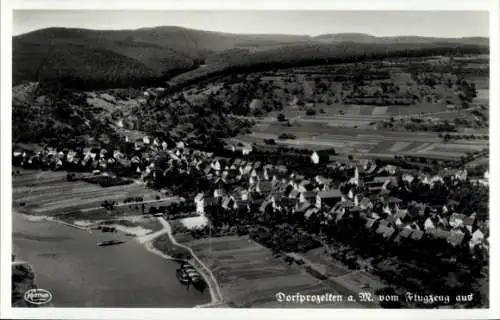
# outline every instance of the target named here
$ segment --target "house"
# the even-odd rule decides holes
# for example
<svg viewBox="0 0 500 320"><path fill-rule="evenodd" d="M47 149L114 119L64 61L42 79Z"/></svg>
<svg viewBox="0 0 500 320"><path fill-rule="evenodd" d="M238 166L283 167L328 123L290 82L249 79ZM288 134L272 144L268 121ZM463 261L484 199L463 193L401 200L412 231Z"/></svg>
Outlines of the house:
<svg viewBox="0 0 500 320"><path fill-rule="evenodd" d="M242 189L240 192L239 196L242 201L249 201L251 200L251 196L250 192L247 191L249 190Z"/></svg>
<svg viewBox="0 0 500 320"><path fill-rule="evenodd" d="M450 232L439 228L432 228L434 229L430 229L426 230L426 233L432 236L433 238L438 239L443 239L447 240L450 234Z"/></svg>
<svg viewBox="0 0 500 320"><path fill-rule="evenodd" d="M311 156L311 160L313 163L314 164L318 164L319 162L319 154L318 156L317 152L314 151Z"/></svg>
<svg viewBox="0 0 500 320"><path fill-rule="evenodd" d="M377 220L377 219L368 218L366 223L365 224L365 228L369 229L373 229L372 228Z"/></svg>
<svg viewBox="0 0 500 320"><path fill-rule="evenodd" d="M408 239L414 230L412 229L403 228L398 234L394 240L394 241L399 243L401 241L404 239Z"/></svg>
<svg viewBox="0 0 500 320"><path fill-rule="evenodd" d="M199 214L204 214L204 195L203 193L199 193L195 196L194 201L196 208L196 212Z"/></svg>
<svg viewBox="0 0 500 320"><path fill-rule="evenodd" d="M264 199L261 203L259 207L259 212L263 213L264 212L267 210L268 206L271 206L272 202L270 198L266 198L268 199Z"/></svg>
<svg viewBox="0 0 500 320"><path fill-rule="evenodd" d="M211 164L211 168L216 171L217 171L221 170L221 166L219 161L217 160L213 161Z"/></svg>
<svg viewBox="0 0 500 320"><path fill-rule="evenodd" d="M408 210L406 209L401 209L397 208L394 217L396 219L401 219L403 222L405 219L408 215Z"/></svg>
<svg viewBox="0 0 500 320"><path fill-rule="evenodd" d="M479 228L472 233L471 238L469 242L469 246L472 248L475 247L475 246L483 243L485 239L485 235Z"/></svg>
<svg viewBox="0 0 500 320"><path fill-rule="evenodd" d="M347 196L349 199L354 199L354 194L352 189L350 189Z"/></svg>
<svg viewBox="0 0 500 320"><path fill-rule="evenodd" d="M463 225L464 221L467 217L466 215L458 213L454 213L450 216L449 221L449 225L454 228L457 228Z"/></svg>
<svg viewBox="0 0 500 320"><path fill-rule="evenodd" d="M265 194L269 194L273 191L273 187L272 182L268 181L262 181L258 180L255 189L256 192Z"/></svg>
<svg viewBox="0 0 500 320"><path fill-rule="evenodd" d="M453 247L459 246L463 243L465 234L462 231L458 230L452 230L451 232L450 230L447 240L448 244L449 242Z"/></svg>
<svg viewBox="0 0 500 320"><path fill-rule="evenodd" d="M446 229L448 229L449 226L448 221L446 218L440 216L439 215L436 223L436 227Z"/></svg>
<svg viewBox="0 0 500 320"><path fill-rule="evenodd" d="M370 199L366 197L362 197L361 200L360 199L358 205L362 210L366 210L371 209L373 208L373 204L370 200Z"/></svg>
<svg viewBox="0 0 500 320"><path fill-rule="evenodd" d="M354 171L354 176L350 179L348 183L350 184L359 185L359 172L357 166Z"/></svg>
<svg viewBox="0 0 500 320"><path fill-rule="evenodd" d="M325 191L329 189L332 182L332 179L325 178L320 176L316 176L315 179L315 181L319 187L321 191Z"/></svg>
<svg viewBox="0 0 500 320"><path fill-rule="evenodd" d="M223 192L222 189L218 188L216 188L213 193L213 197L215 198L219 198L223 196Z"/></svg>
<svg viewBox="0 0 500 320"><path fill-rule="evenodd" d="M454 178L461 181L465 181L467 178L468 172L467 174L467 169L463 169L465 170L458 171L455 173Z"/></svg>
<svg viewBox="0 0 500 320"><path fill-rule="evenodd" d="M341 201L342 197L340 190L336 189L331 189L333 190L326 191L322 191L318 192L317 196L321 199L321 203L330 206L330 207Z"/></svg>
<svg viewBox="0 0 500 320"><path fill-rule="evenodd" d="M294 207L293 212L297 213L301 213L305 215L306 211L311 207L311 204L309 202L306 202L302 203L296 203L298 204Z"/></svg>
<svg viewBox="0 0 500 320"><path fill-rule="evenodd" d="M292 189L289 194L288 197L290 199L297 199L299 198L301 194L298 190L294 189Z"/></svg>
<svg viewBox="0 0 500 320"><path fill-rule="evenodd" d="M476 221L476 214L474 213L468 217L463 220L463 224L467 229L470 232L472 232L472 230Z"/></svg>
<svg viewBox="0 0 500 320"><path fill-rule="evenodd" d="M341 220L342 219L346 212L345 208L340 208L335 211L335 222L337 222Z"/></svg>
<svg viewBox="0 0 500 320"><path fill-rule="evenodd" d="M269 175L269 171L267 170L270 170L266 167L264 167L263 170L263 180L268 180L270 179ZM242 171L243 173L243 169L241 169Z"/></svg>
<svg viewBox="0 0 500 320"><path fill-rule="evenodd" d="M381 223L378 227L376 231L376 233L381 235L385 238L388 239L394 234L395 230L393 227L386 225Z"/></svg>
<svg viewBox="0 0 500 320"><path fill-rule="evenodd" d="M299 201L302 203L307 202L311 203L315 203L316 201L316 197L317 193L313 191L306 191L300 193Z"/></svg>
<svg viewBox="0 0 500 320"><path fill-rule="evenodd" d="M319 209L316 207L311 207L307 209L304 214L305 218L308 219L313 215L319 212Z"/></svg>
<svg viewBox="0 0 500 320"><path fill-rule="evenodd" d="M144 141L142 140L144 139L140 139L136 140L134 144L135 150L139 150L143 148L145 145Z"/></svg>
<svg viewBox="0 0 500 320"><path fill-rule="evenodd" d="M426 231L430 229L435 229L436 227L434 223L430 217L429 217L425 220L424 224L424 228Z"/></svg>
<svg viewBox="0 0 500 320"><path fill-rule="evenodd" d="M412 239L417 241L423 238L424 232L420 230L416 229L412 229L411 238Z"/></svg>
<svg viewBox="0 0 500 320"><path fill-rule="evenodd" d="M408 182L408 183L412 183L414 179L414 176L410 174L406 173L402 175L402 180Z"/></svg>
<svg viewBox="0 0 500 320"><path fill-rule="evenodd" d="M392 165L386 165L385 167L381 168L378 172L380 173L385 171L386 172L391 175L394 175L396 172L397 167Z"/></svg>
<svg viewBox="0 0 500 320"><path fill-rule="evenodd" d="M298 190L302 192L305 192L309 190L313 190L311 181L307 180L304 180L300 182L297 187L298 187Z"/></svg>
<svg viewBox="0 0 500 320"><path fill-rule="evenodd" d="M222 201L222 208L229 210L233 209L234 210L238 208L238 207L237 203L235 199L232 195L230 196L225 196Z"/></svg>
<svg viewBox="0 0 500 320"><path fill-rule="evenodd" d="M365 176L369 176L373 175L376 171L377 167L377 165L373 163L374 164L371 164L368 168L364 168L364 172L363 172Z"/></svg>

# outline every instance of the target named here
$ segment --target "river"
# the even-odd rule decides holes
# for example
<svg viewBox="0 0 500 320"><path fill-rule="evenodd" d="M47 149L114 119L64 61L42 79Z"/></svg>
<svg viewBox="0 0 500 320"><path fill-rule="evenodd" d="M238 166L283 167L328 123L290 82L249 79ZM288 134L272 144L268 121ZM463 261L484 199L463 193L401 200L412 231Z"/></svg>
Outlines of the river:
<svg viewBox="0 0 500 320"><path fill-rule="evenodd" d="M209 289L202 293L192 287L188 288L180 284L175 275L178 264L160 257L146 250L144 246L132 237L121 234L108 234L95 231L91 233L50 221L30 221L22 215L13 213L13 253L18 259L26 261L33 266L37 287L50 291L53 295L52 306L60 307L192 307L210 302ZM122 244L104 247L97 247L95 242L118 238L127 241Z"/></svg>

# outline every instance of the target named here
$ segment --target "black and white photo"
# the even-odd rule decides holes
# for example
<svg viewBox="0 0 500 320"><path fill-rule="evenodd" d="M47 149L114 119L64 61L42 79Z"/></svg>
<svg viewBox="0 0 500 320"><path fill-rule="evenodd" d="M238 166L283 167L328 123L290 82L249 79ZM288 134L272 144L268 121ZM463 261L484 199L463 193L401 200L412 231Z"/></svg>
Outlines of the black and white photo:
<svg viewBox="0 0 500 320"><path fill-rule="evenodd" d="M5 148L2 135L2 161L9 156L9 183L9 191L11 226L10 262L11 280L11 311L30 309L89 308L133 308L358 309L463 310L491 309L490 249L490 184L493 179L490 126L495 126L491 102L492 58L490 11L485 10L246 10L96 10L58 10L12 9L11 58L11 87L2 87L11 93L10 108L10 150Z"/></svg>

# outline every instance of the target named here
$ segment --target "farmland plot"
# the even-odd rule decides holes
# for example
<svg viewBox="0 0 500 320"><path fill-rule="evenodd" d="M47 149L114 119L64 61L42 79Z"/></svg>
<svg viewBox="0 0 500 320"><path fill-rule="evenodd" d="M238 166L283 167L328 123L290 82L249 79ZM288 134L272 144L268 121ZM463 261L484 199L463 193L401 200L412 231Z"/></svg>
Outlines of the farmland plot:
<svg viewBox="0 0 500 320"><path fill-rule="evenodd" d="M327 287L321 284L319 280L300 270L286 264L279 259L274 257L270 251L246 237L234 236L227 236L209 239L200 239L182 243L193 249L200 259L204 261L214 273L221 288L223 296L230 305L243 306L264 307L276 303L276 292L294 293L298 292L316 294L331 292ZM327 307L347 307L341 303L335 304ZM179 236L178 241L183 238Z"/></svg>
<svg viewBox="0 0 500 320"><path fill-rule="evenodd" d="M165 200L165 203L156 201L156 197L161 195L156 191L147 189L145 185L133 183L133 184L104 188L98 185L80 181L66 181L66 172L59 171L55 172L49 171L20 170L20 175L13 175L13 206L18 207L21 211L33 214L52 216L70 214L81 215L86 218L90 217L105 216L110 216L100 205L106 200L118 203L113 214L121 215L131 211L128 204L124 204L123 200L129 197L142 197L147 202L145 206L146 210L154 201L155 205L162 205L171 200Z"/></svg>

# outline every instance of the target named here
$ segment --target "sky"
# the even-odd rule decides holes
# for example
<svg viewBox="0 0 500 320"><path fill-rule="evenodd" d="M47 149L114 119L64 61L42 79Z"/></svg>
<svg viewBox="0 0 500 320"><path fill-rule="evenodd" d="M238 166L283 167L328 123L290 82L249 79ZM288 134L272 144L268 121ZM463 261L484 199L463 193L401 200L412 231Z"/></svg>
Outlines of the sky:
<svg viewBox="0 0 500 320"><path fill-rule="evenodd" d="M48 27L65 27L95 29L135 29L144 27L167 26L178 26L196 29L233 33L258 34L281 34L316 35L330 33L366 33L377 36L411 35L437 37L448 37L489 36L488 11L325 11L227 11L223 10L215 11L164 11L68 10L16 10L13 14L13 34L17 35Z"/></svg>

